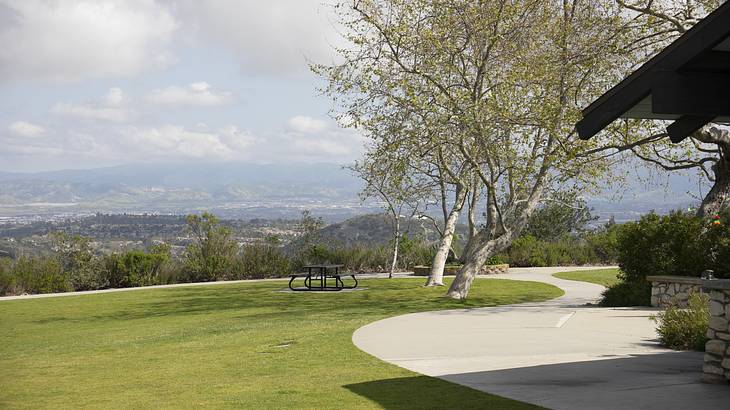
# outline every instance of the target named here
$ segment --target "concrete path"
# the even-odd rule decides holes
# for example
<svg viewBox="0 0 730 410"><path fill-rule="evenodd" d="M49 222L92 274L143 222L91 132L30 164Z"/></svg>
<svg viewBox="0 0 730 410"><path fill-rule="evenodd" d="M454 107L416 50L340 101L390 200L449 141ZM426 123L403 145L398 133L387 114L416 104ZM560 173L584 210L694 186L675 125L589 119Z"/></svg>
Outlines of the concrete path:
<svg viewBox="0 0 730 410"><path fill-rule="evenodd" d="M603 287L587 283L557 279L550 274L577 268L513 269L497 278L539 281L556 285L566 291L563 297L545 302L475 309L417 313L390 318L366 325L353 334L353 343L361 349L383 360L416 372L437 377L487 392L555 409L730 409L730 386L700 384L702 354L695 352L677 352L661 348L656 341L655 324L648 318L657 311L649 308L601 308L585 305L598 300Z"/></svg>

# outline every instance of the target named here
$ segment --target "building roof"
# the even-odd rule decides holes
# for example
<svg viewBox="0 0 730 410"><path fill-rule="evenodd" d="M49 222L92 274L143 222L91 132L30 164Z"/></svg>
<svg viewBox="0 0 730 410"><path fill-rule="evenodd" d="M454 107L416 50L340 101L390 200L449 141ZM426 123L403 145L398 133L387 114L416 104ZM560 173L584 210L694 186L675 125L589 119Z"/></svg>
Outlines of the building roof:
<svg viewBox="0 0 730 410"><path fill-rule="evenodd" d="M619 118L674 120L666 129L672 142L679 142L706 124L712 122L730 122L730 2L726 2L656 55L592 103L582 111L584 117L575 125L581 139L589 139Z"/></svg>

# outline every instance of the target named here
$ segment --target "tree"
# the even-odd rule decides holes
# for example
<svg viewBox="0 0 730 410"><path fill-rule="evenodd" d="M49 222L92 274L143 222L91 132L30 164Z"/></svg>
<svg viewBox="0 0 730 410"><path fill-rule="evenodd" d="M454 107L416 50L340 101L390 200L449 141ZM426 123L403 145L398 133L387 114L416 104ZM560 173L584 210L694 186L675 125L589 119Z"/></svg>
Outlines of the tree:
<svg viewBox="0 0 730 410"><path fill-rule="evenodd" d="M205 211L202 215L188 215L186 219L188 230L192 237L192 243L187 247L185 255L185 265L192 281L212 281L226 278L230 271L234 262L237 251L237 245L233 239L231 229L221 225L217 217Z"/></svg>
<svg viewBox="0 0 730 410"><path fill-rule="evenodd" d="M637 121L626 121L622 141L616 149L620 151L627 149L644 162L662 171L678 171L695 170L712 185L709 191L705 194L697 211L697 215L702 217L719 213L723 207L727 206L730 195L730 128L715 124L707 125L679 144L670 143L663 125L643 122L643 126L636 127ZM665 1L643 0L617 0L618 4L629 14L630 37L625 46L626 52L631 55L634 65L641 64L688 30L710 12L726 0L671 0Z"/></svg>
<svg viewBox="0 0 730 410"><path fill-rule="evenodd" d="M470 164L459 160L457 155L455 161L451 160L455 157L445 154L442 146L436 149L435 162L435 168L438 172L434 178L437 182L438 190L443 218L442 226L434 225L441 236L433 258L426 286L443 286L443 276L445 267L452 245L459 217L471 189L476 193L478 189L478 181L470 179ZM449 208L448 197L451 192L453 199ZM470 223L473 222L470 208Z"/></svg>
<svg viewBox="0 0 730 410"><path fill-rule="evenodd" d="M559 195L553 200L544 202L531 216L525 229L524 233L533 236L538 239L551 241L559 239L563 235L574 233L578 233L584 231L588 223L598 218L593 216L585 201L572 195Z"/></svg>
<svg viewBox="0 0 730 410"><path fill-rule="evenodd" d="M362 193L363 199L375 197L381 200L391 224L392 238L392 255L388 278L392 278L397 266L400 243L403 234L402 230L401 221L405 214L406 219L409 223L418 211L424 195L427 190L421 182L407 173L405 163L400 156L390 154L389 159L382 160L382 155L375 155L371 152L364 160L358 162L350 168L366 183Z"/></svg>
<svg viewBox="0 0 730 410"><path fill-rule="evenodd" d="M104 272L102 261L96 256L91 243L91 238L85 237L78 235L70 235L63 232L55 232L51 234L52 242L52 246L59 260L62 271L67 273L70 279L71 285L74 290L92 290L104 288L110 284L107 276Z"/></svg>
<svg viewBox="0 0 730 410"><path fill-rule="evenodd" d="M580 109L599 93L596 79L604 81L613 76L619 15L613 4L595 0L555 1L546 0L473 2L469 1L405 0L370 1L339 5L346 36L352 47L340 49L342 63L331 66L315 66L315 70L328 80L327 94L333 97L344 125L359 126L374 142L368 152L387 158L383 124L418 124L422 130L408 134L408 146L428 148L422 152L435 153L469 171L464 181L471 192L470 175L476 175L484 193L487 221L472 237L464 256L465 262L447 293L453 298L465 298L475 276L488 257L507 248L526 226L530 216L548 192L589 188L607 171L611 161L592 151L601 141L578 144L572 131Z"/></svg>
<svg viewBox="0 0 730 410"><path fill-rule="evenodd" d="M306 263L310 263L309 258L314 256L319 239L319 232L324 226L324 222L321 217L314 217L310 210L303 210L298 225L298 230L300 234L296 250L298 259L306 264Z"/></svg>
<svg viewBox="0 0 730 410"><path fill-rule="evenodd" d="M159 283L159 273L163 264L169 260L169 252L161 249L145 252L136 250L125 252L121 254L113 254L107 257L105 262L111 288L117 288L155 285Z"/></svg>

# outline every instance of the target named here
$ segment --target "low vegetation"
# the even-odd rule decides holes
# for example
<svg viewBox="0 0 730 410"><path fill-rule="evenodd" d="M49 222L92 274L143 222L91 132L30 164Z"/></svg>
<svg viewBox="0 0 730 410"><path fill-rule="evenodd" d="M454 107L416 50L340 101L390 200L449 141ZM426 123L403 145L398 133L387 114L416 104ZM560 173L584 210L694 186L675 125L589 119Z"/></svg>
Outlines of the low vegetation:
<svg viewBox="0 0 730 410"><path fill-rule="evenodd" d="M709 218L701 218L691 213L678 211L662 216L652 213L643 216L639 221L622 224L617 235L617 255L621 272L619 276L620 282L609 287L603 295L602 304L606 306L650 306L651 286L646 280L647 275L673 275L698 277L707 269L713 270L716 277L722 278L730 276L730 210L726 210L723 215L714 215Z"/></svg>
<svg viewBox="0 0 730 410"><path fill-rule="evenodd" d="M684 309L676 306L670 306L664 311L657 314L653 318L658 324L657 331L660 337L662 344L672 349L683 350L691 350L704 351L705 344L708 340L706 334L708 329L709 315L709 297L704 294L692 293L688 299L688 307Z"/></svg>
<svg viewBox="0 0 730 410"><path fill-rule="evenodd" d="M348 272L382 272L388 270L392 261L392 244L379 244L338 246L319 237L322 230L322 221L305 212L300 223L300 239L282 247L280 239L273 236L239 246L234 239L231 230L209 214L188 217L188 225L192 240L180 257L173 257L168 246L160 243L143 249L101 255L92 248L90 238L60 234L53 234L53 253L23 256L13 260L0 258L0 295L58 292L203 281L274 278L287 276L309 263L341 263ZM537 213L528 230L505 251L490 258L488 264L507 263L513 266L564 266L620 264L621 270L618 276L599 283L608 287L603 299L605 306L633 306L650 304L650 288L644 277L650 274L698 276L706 269L713 269L717 277L730 277L730 217L726 214L718 219L706 220L684 212L661 216L651 213L634 222L618 224L612 222L593 230L585 229L587 215L578 213L567 219L554 204ZM430 265L435 252L434 245L419 237L406 235L400 238L397 269L407 270L420 265ZM461 251L458 240L448 261L448 265L458 265Z"/></svg>
<svg viewBox="0 0 730 410"><path fill-rule="evenodd" d="M284 281L255 282L23 300L0 301L0 347L0 408L199 408L435 408L462 408L527 409L531 406L411 372L379 360L357 349L351 342L353 330L378 319L410 312L507 304L551 299L563 294L558 288L542 283L502 280L476 280L470 298L463 302L444 298L442 289L426 288L418 279L366 280L361 281L362 291L324 294L280 292L287 287Z"/></svg>
<svg viewBox="0 0 730 410"><path fill-rule="evenodd" d="M627 281L623 278L623 274L619 273L619 282L609 287L602 293L602 297L600 302L601 306L610 307L641 306L650 306L651 290L651 285L646 281Z"/></svg>

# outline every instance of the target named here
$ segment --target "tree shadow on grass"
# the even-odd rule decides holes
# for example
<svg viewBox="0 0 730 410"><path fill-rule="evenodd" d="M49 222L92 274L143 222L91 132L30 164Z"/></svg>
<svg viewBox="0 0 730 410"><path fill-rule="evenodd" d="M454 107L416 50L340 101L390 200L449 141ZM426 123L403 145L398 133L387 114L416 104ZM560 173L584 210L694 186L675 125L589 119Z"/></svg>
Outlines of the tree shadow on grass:
<svg viewBox="0 0 730 410"><path fill-rule="evenodd" d="M511 303L518 303L543 299L554 296L548 286L542 284L531 289L524 288L524 283L518 286L510 281L501 281L497 287L497 280L478 281L474 295L463 302L443 297L444 289L425 288L415 281L406 279L394 280L366 279L360 282L367 290L359 292L333 292L329 294L311 294L307 292L287 293L280 291L286 288L286 282L245 283L216 286L174 288L89 295L59 302L48 299L41 303L59 305L52 317L41 317L34 323L42 325L57 322L92 321L119 321L165 317L219 314L246 319L279 320L294 315L299 319L335 320L371 317L383 317L412 312L452 309L467 309Z"/></svg>
<svg viewBox="0 0 730 410"><path fill-rule="evenodd" d="M538 298L533 294L516 294L509 292L461 301L445 298L442 295L409 282L381 282L372 285L366 291L331 294L305 294L280 292L282 283L250 284L156 290L146 294L132 295L115 295L124 298L126 303L116 305L115 309L103 309L83 319L88 320L124 320L181 315L209 314L219 312L237 312L249 316L276 318L294 313L305 316L316 316L322 319L348 317L380 316L429 310L469 308L481 306L493 306L504 302L517 303Z"/></svg>
<svg viewBox="0 0 730 410"><path fill-rule="evenodd" d="M540 407L481 392L470 388L427 376L416 376L391 379L386 379L346 385L343 387L389 410L416 409L540 409Z"/></svg>

